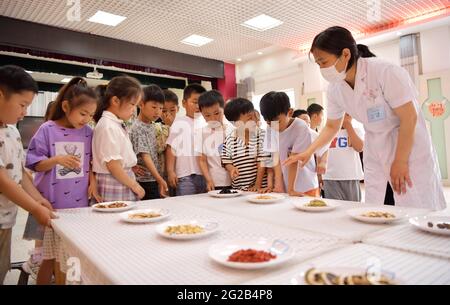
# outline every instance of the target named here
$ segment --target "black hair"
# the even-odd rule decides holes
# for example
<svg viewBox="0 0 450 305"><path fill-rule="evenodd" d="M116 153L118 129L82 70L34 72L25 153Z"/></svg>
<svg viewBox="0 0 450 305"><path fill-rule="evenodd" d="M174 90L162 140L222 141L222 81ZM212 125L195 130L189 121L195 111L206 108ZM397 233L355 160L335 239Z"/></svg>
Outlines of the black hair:
<svg viewBox="0 0 450 305"><path fill-rule="evenodd" d="M207 91L206 90L203 86L202 86L199 84L192 83L194 84L189 84L189 85L185 87L183 94L183 100L185 101L189 99L193 93L201 94Z"/></svg>
<svg viewBox="0 0 450 305"><path fill-rule="evenodd" d="M346 48L350 49L351 57L347 66L347 71L351 68L358 58L375 57L375 56L366 45L357 44L350 31L345 28L337 26L335 26L327 29L318 34L314 39L312 45L310 53L317 49L318 49L334 55L338 57L342 56L342 51Z"/></svg>
<svg viewBox="0 0 450 305"><path fill-rule="evenodd" d="M222 95L219 91L215 90L212 90L205 92L200 95L198 102L199 109L202 110L202 108L210 107L214 105L219 104L219 108L224 108L225 103Z"/></svg>
<svg viewBox="0 0 450 305"><path fill-rule="evenodd" d="M295 118L299 117L299 116L304 114L308 114L308 112L306 110L302 109L298 109L294 111L292 116Z"/></svg>
<svg viewBox="0 0 450 305"><path fill-rule="evenodd" d="M322 112L324 109L321 105L314 103L307 107L307 112L310 117L314 114L318 114Z"/></svg>
<svg viewBox="0 0 450 305"><path fill-rule="evenodd" d="M162 90L159 86L152 84L143 88L143 95L142 100L144 103L152 101L155 102L162 104L165 102L165 98L164 94Z"/></svg>
<svg viewBox="0 0 450 305"><path fill-rule="evenodd" d="M95 122L98 122L102 116L103 112L110 107L111 99L115 96L121 100L121 102L139 96L142 92L141 86L138 80L132 77L126 76L118 76L111 79L108 85L100 85L96 87L96 92L100 99L99 106L96 113L94 117Z"/></svg>
<svg viewBox="0 0 450 305"><path fill-rule="evenodd" d="M369 47L365 45L361 44L357 44L358 51L358 55L359 53L360 57L365 58L376 57L376 55L370 51Z"/></svg>
<svg viewBox="0 0 450 305"><path fill-rule="evenodd" d="M260 105L260 110L263 117L265 121L271 121L278 117L281 113L287 115L289 111L290 107L290 103L288 95L284 92L278 92L272 91L267 93L261 98Z"/></svg>
<svg viewBox="0 0 450 305"><path fill-rule="evenodd" d="M226 103L224 110L224 114L227 120L231 122L237 122L241 114L247 114L253 111L254 111L254 107L252 103L248 99L242 98L235 98Z"/></svg>
<svg viewBox="0 0 450 305"><path fill-rule="evenodd" d="M34 79L22 68L14 65L6 65L1 67L0 68L0 89L7 98L12 94L18 93L22 93L24 91L30 91L34 93L38 93L38 86Z"/></svg>
<svg viewBox="0 0 450 305"><path fill-rule="evenodd" d="M164 89L163 91L165 99L165 102L171 102L179 106L178 96L172 91L168 89Z"/></svg>
<svg viewBox="0 0 450 305"><path fill-rule="evenodd" d="M86 103L92 102L97 104L97 96L95 92L92 88L88 87L87 82L83 78L79 77L74 77L66 84L60 89L56 98L54 102L51 104L48 117L49 120L58 120L66 116L66 114L63 109L63 102L67 101L71 110L72 110Z"/></svg>

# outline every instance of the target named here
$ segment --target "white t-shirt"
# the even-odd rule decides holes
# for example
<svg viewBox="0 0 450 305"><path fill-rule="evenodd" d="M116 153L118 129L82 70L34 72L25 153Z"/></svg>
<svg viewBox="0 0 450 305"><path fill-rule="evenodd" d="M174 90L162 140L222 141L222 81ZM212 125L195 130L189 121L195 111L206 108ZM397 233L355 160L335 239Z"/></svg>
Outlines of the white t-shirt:
<svg viewBox="0 0 450 305"><path fill-rule="evenodd" d="M328 146L326 145L321 148L318 149L315 153L316 156L321 157L328 151ZM310 128L309 130L311 134L311 141L313 142L319 137L319 133L316 131Z"/></svg>
<svg viewBox="0 0 450 305"><path fill-rule="evenodd" d="M198 165L197 158L200 155L195 151L194 147L199 147L201 142L195 144L202 139L195 137L195 130L204 127L204 120L196 119L195 120L187 116L184 116L176 118L170 129L169 136L165 143L171 147L176 158L175 165L175 172L178 178L189 176L193 174L202 175L202 173Z"/></svg>
<svg viewBox="0 0 450 305"><path fill-rule="evenodd" d="M108 111L104 111L101 118L96 126L94 130L92 145L93 165L93 171L97 173L106 174L110 173L106 166L106 163L112 160L120 160L124 169L129 169L137 164L137 158L134 152L133 147L123 121L119 119L112 113Z"/></svg>
<svg viewBox="0 0 450 305"><path fill-rule="evenodd" d="M362 180L364 177L359 153L354 150L350 142L347 130L341 129L335 138L331 143L329 147L328 160L326 173L323 177L324 180ZM364 139L364 129L360 125L352 124L357 135L362 139Z"/></svg>
<svg viewBox="0 0 450 305"><path fill-rule="evenodd" d="M219 128L211 128L206 126L198 130L196 134L196 139L201 136L201 141L197 141L199 145L195 148L198 153L204 154L207 158L207 163L209 172L213 180L215 186L218 187L231 186L231 179L226 169L222 165L221 157L225 139L227 134L231 133L231 128L225 124L225 129L221 127Z"/></svg>
<svg viewBox="0 0 450 305"><path fill-rule="evenodd" d="M8 125L5 127L0 127L0 168L4 168L9 178L10 178L16 183L20 184L22 180L22 173L24 161L24 153L20 135L15 126ZM15 203L6 198L3 194L0 193L0 229L8 229L13 227L15 223L18 207Z"/></svg>
<svg viewBox="0 0 450 305"><path fill-rule="evenodd" d="M312 142L312 135L309 128L303 120L296 118L287 129L280 133L268 127L264 143L264 150L268 152L279 152L281 162L287 159L291 153L300 153L305 151L309 147ZM299 192L306 192L319 187L314 158L311 158L303 168L298 168L294 189ZM283 177L286 190L288 189L288 166L282 166Z"/></svg>

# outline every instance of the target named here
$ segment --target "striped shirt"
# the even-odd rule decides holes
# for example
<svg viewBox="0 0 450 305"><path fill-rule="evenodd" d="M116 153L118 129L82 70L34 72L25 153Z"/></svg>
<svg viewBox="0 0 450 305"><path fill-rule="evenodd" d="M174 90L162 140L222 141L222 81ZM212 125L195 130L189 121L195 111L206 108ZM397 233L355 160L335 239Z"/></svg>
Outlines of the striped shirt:
<svg viewBox="0 0 450 305"><path fill-rule="evenodd" d="M222 162L224 165L231 164L237 168L239 172L239 176L232 181L232 188L235 189L245 190L255 185L257 174L257 163L265 160L271 156L263 151L264 130L258 128L256 132L250 134L248 145L245 145L244 140L236 134L236 130L227 136L224 143L222 151ZM267 186L267 176L265 173L262 184L262 188Z"/></svg>

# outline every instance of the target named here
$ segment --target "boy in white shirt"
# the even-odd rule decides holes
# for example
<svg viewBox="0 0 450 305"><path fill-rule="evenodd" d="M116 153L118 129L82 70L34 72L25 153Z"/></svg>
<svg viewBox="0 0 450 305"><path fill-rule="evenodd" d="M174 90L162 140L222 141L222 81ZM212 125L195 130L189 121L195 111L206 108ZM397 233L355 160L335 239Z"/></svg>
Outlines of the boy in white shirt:
<svg viewBox="0 0 450 305"><path fill-rule="evenodd" d="M198 137L196 137L197 150L200 154L197 158L201 170L206 181L207 191L220 190L231 187L231 179L228 172L222 165L221 158L224 140L227 134L230 130L230 126L227 126L224 122L224 99L220 92L216 90L212 90L204 93L199 97L198 106L207 124L208 125L199 130Z"/></svg>
<svg viewBox="0 0 450 305"><path fill-rule="evenodd" d="M169 186L176 189L176 196L199 194L206 192L206 184L203 176L197 161L196 154L194 149L195 129L203 127L204 121L201 117L198 105L198 99L201 94L206 91L200 84L190 84L184 89L183 100L182 104L186 111L186 116L181 117L177 117L171 126L169 136L166 142L167 146L166 151L166 164Z"/></svg>
<svg viewBox="0 0 450 305"><path fill-rule="evenodd" d="M288 117L290 105L289 98L284 92L269 92L263 96L260 102L260 108L262 116L267 122L268 126L264 143L264 150L270 152L279 152L279 160L274 164L280 164L291 155L303 152L312 142L311 134L307 125L303 120ZM316 197L320 196L320 192L314 159L311 159L302 169L298 168L296 163L289 166L282 166L283 180L286 191L292 196L302 196L306 195ZM319 152L320 156L324 152Z"/></svg>
<svg viewBox="0 0 450 305"><path fill-rule="evenodd" d="M364 140L364 130L360 124L352 123L352 117L346 113L341 129L331 144L329 149L327 170L323 178L323 186L326 198L351 201L361 201L361 193L360 182L364 177L359 153L363 150Z"/></svg>

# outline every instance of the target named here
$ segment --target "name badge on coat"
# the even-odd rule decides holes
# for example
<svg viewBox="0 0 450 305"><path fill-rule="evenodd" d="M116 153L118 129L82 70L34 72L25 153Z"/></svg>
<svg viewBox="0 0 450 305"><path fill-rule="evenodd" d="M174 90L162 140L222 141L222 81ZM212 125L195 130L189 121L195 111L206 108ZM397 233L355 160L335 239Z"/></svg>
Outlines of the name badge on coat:
<svg viewBox="0 0 450 305"><path fill-rule="evenodd" d="M385 119L386 117L386 115L384 105L377 105L367 109L367 115L369 124L370 123L380 121Z"/></svg>

